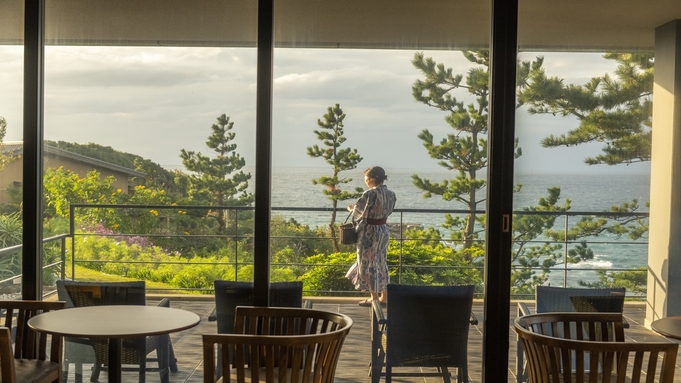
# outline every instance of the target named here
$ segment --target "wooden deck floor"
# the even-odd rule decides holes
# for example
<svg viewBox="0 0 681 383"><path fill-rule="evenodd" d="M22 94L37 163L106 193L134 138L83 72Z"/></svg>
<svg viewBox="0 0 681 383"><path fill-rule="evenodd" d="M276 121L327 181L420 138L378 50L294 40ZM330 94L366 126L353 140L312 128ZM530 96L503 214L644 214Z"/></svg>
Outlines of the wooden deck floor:
<svg viewBox="0 0 681 383"><path fill-rule="evenodd" d="M335 382L348 382L370 383L370 378L367 373L370 356L369 342L370 326L370 309L358 306L354 303L314 303L315 309L344 313L354 319L354 325L344 345L336 375ZM179 366L179 372L170 374L170 383L203 383L201 340L201 333L216 333L216 323L207 320L214 304L210 301L185 301L175 300L171 302L171 307L188 310L197 313L202 319L199 325L189 330L171 335ZM480 322L478 326L471 326L469 338L469 374L471 383L481 383L483 306L477 303L473 309ZM627 339L631 341L670 341L643 327L645 312L644 305L626 305L625 315L630 324L630 328L625 330ZM515 333L511 330L509 334L510 347L509 354L509 375L508 382L515 382ZM439 378L393 378L395 383L429 382L442 382ZM138 382L137 372L124 372L123 382ZM160 382L158 372L147 372L146 379L149 383ZM676 381L681 383L681 369L677 368ZM85 380L89 378L89 368L84 367ZM106 373L101 374L99 381L106 382ZM516 309L514 305L511 309L511 316L515 315ZM72 372L67 381L74 382ZM509 318L509 326L514 319ZM677 366L681 363L680 357Z"/></svg>

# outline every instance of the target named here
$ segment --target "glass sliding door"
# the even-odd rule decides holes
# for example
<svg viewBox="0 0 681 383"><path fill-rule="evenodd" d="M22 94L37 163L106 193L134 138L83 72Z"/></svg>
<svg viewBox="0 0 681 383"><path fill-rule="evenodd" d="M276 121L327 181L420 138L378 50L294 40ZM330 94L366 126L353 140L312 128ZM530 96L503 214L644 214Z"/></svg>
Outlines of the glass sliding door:
<svg viewBox="0 0 681 383"><path fill-rule="evenodd" d="M641 4L642 9L630 11L631 18L624 18L613 24L604 23L613 10L601 4L541 5L521 2L519 14L519 76L516 122L516 133L523 155L515 163L515 181L519 186L514 196L514 228L517 232L513 253L511 297L534 303L535 287L543 286L595 288L626 287L628 300L642 300L646 294L648 204L650 200L650 171L652 112L654 25L650 25L634 16L650 7Z"/></svg>
<svg viewBox="0 0 681 383"><path fill-rule="evenodd" d="M556 212L543 218L521 213L517 222L535 221L546 230L516 245L518 249L515 265L538 265L530 271L527 267L515 269L517 273L529 272L526 280L518 280L513 294L532 298L533 286L539 284L572 287L582 285L597 286L608 283L617 274L603 273L603 269L619 269L645 273L647 246L643 232L648 218L637 214L647 212L650 180L650 144L652 117L653 51L636 48L641 41L609 38L606 42L598 35L576 41L568 37L575 26L565 23L563 32L547 31L565 44L554 46L533 47L539 38L529 37L519 41L521 68L531 69L521 74L521 84L518 89L517 134L524 155L516 161L515 181L523 187L514 195L515 210L538 210ZM538 10L524 9L521 5L520 20L526 20ZM521 23L519 34L524 37L523 28L532 28L534 34L542 34L531 25ZM530 250L540 247L544 250L530 257ZM623 213L619 217L605 216L606 212ZM584 12L601 12L600 7L593 9Z"/></svg>
<svg viewBox="0 0 681 383"><path fill-rule="evenodd" d="M484 232L488 80L489 2L452 3L368 2L352 1L332 5L313 1L296 1L275 9L274 91L273 96L272 277L281 280L302 280L307 295L342 298L349 313L366 316L366 307L357 312L357 304L370 296L365 284L354 285L345 275L357 259L356 244L341 244L338 226L346 222L348 206L356 203L368 188L363 171L375 166L383 167L387 176L384 185L396 194L397 202L387 221L390 234L387 257L390 283L416 285L475 284L477 298L483 298ZM470 353L482 354L481 332L470 338ZM482 365L470 363L470 375L479 381ZM482 312L482 305L477 300L473 311ZM337 372L357 376L360 371Z"/></svg>
<svg viewBox="0 0 681 383"><path fill-rule="evenodd" d="M516 182L523 187L515 195L516 210L542 210L556 213L539 220L546 231L531 239L537 242L549 240L550 245L535 258L538 262L523 263L543 265L531 271L537 284L572 287L583 285L597 286L607 282L603 269L621 269L640 270L646 266L647 241L636 232L648 219L636 214L647 212L650 179L649 152L646 161L613 154L615 146L622 143L623 139L604 138L608 134L594 133L598 129L604 131L616 128L606 120L616 118L626 118L646 133L636 134L649 145L652 79L644 80L644 72L637 76L639 81L649 81L649 89L640 91L639 106L621 104L611 108L601 106L606 97L618 97L604 93L605 81L629 81L618 74L622 69L631 65L643 71L644 67L652 68L652 53L623 54L606 52L521 52L520 60L526 62L541 60L546 76L561 81L566 90L571 86L576 91L572 94L566 91L559 101L547 95L548 86L537 85L537 73L530 74L527 89L520 89L522 106L517 110L518 134L524 156L516 162ZM515 294L533 296L533 285L519 281ZM604 212L634 213L615 218L606 217ZM520 214L518 222L540 219L536 216ZM581 105L566 107L558 106L580 103L571 96L590 100ZM530 253L523 254L519 251L516 258L519 262ZM518 249L529 243L517 243ZM598 80L601 85L591 90ZM530 270L518 268L517 273ZM534 244L531 248L544 245Z"/></svg>
<svg viewBox="0 0 681 383"><path fill-rule="evenodd" d="M3 90L0 94L0 219L2 223L0 231L0 294L5 299L21 299L22 233L23 220L21 214L23 176L21 154L21 143L23 135L23 87L24 53L23 40L24 18L23 1L4 1L0 6L3 10L0 14L0 84Z"/></svg>
<svg viewBox="0 0 681 383"><path fill-rule="evenodd" d="M252 281L252 250L255 143L255 105L256 59L255 44L256 2L211 1L196 3L142 1L117 4L74 2L75 8L58 2L48 2L45 89L45 235L49 237L71 232L73 239L67 247L66 278L97 280L111 274L118 280L146 280L148 291L211 292L215 279ZM45 257L57 257L46 248Z"/></svg>

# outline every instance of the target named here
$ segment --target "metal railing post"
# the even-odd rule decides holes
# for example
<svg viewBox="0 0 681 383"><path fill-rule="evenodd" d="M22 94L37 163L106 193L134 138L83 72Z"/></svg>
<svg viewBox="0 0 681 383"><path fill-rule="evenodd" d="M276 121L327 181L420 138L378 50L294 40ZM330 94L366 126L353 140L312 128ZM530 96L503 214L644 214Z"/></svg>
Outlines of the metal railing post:
<svg viewBox="0 0 681 383"><path fill-rule="evenodd" d="M71 237L72 266L71 264L72 270L71 279L75 281L75 266L76 262L75 247L76 239L75 241L76 236L75 229L75 206L71 203L69 210L69 214L70 220L69 225Z"/></svg>
<svg viewBox="0 0 681 383"><path fill-rule="evenodd" d="M238 226L238 215L239 211L237 209L235 212L235 233L234 237L235 259L235 263L234 267L235 273L235 281L238 281L239 257L238 249L239 249L238 243L239 239Z"/></svg>
<svg viewBox="0 0 681 383"><path fill-rule="evenodd" d="M404 242L403 233L404 229L403 218L403 212L400 212L400 233L399 237L400 245L400 254L398 272L398 283L402 282L401 276L402 277L403 254L404 250Z"/></svg>
<svg viewBox="0 0 681 383"><path fill-rule="evenodd" d="M66 253L66 237L61 238L61 279L64 280L65 278L66 258L65 251Z"/></svg>
<svg viewBox="0 0 681 383"><path fill-rule="evenodd" d="M565 218L564 241L564 268L563 283L563 287L567 287L567 280L568 266L567 268L568 260L568 227L569 217L566 213Z"/></svg>

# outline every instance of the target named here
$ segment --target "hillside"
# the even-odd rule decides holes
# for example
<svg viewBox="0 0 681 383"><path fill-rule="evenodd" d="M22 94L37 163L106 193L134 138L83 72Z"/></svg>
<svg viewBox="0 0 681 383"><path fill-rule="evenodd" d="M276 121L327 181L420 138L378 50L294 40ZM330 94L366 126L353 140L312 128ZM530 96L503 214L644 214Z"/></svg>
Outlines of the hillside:
<svg viewBox="0 0 681 383"><path fill-rule="evenodd" d="M121 166L131 169L136 169L135 160L141 161L144 160L141 156L123 152L114 149L108 146L103 146L95 143L81 144L63 141L53 141L45 140L45 144L74 153L97 159Z"/></svg>
<svg viewBox="0 0 681 383"><path fill-rule="evenodd" d="M136 170L146 174L143 180L139 182L148 186L164 190L168 193L179 193L184 195L183 190L175 184L175 173L167 170L160 165L152 161L137 155L116 150L111 147L100 145L95 143L81 144L63 141L53 141L45 140L45 144L51 146L74 153L97 159L113 164Z"/></svg>

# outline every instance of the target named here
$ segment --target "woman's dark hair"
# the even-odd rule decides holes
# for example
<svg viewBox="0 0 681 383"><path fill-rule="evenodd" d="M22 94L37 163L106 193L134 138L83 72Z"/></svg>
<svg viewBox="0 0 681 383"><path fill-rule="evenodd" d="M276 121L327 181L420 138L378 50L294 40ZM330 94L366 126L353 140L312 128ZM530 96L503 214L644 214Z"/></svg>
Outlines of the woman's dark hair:
<svg viewBox="0 0 681 383"><path fill-rule="evenodd" d="M388 178L386 174L385 173L384 169L378 166L373 166L366 170L365 170L363 174L368 177L380 183L382 183Z"/></svg>

